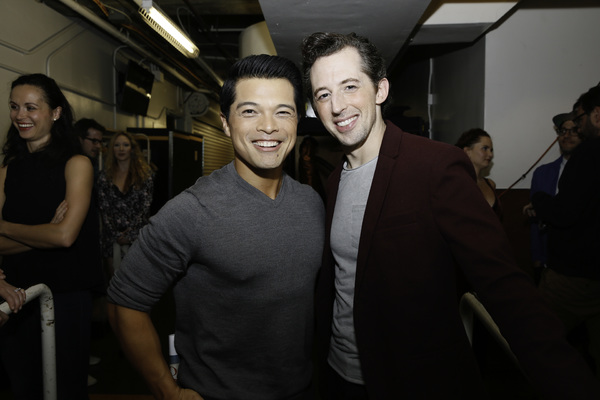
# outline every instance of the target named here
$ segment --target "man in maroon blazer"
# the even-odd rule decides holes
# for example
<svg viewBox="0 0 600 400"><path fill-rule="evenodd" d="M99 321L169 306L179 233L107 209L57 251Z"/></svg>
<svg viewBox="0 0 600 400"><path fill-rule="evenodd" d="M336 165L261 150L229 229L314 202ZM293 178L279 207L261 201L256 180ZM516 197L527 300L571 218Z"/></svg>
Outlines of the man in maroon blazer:
<svg viewBox="0 0 600 400"><path fill-rule="evenodd" d="M461 149L405 133L382 117L382 107L388 96L389 88L384 61L375 47L365 38L352 34L315 33L304 39L302 47L306 85L312 105L325 127L341 144L346 157L330 178L327 190L326 240L322 266L317 285L317 337L325 399L483 399L487 396L458 312L455 270L455 260L508 341L527 376L544 399L600 399L600 386L583 360L565 341L563 325L537 294L531 279L517 267L501 225L477 188L472 165Z"/></svg>

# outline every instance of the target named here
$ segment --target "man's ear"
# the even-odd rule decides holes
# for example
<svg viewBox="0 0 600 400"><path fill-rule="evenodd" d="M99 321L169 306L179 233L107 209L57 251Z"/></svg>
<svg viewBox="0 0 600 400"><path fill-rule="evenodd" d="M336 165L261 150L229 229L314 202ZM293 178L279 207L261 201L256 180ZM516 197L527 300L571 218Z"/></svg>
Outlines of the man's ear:
<svg viewBox="0 0 600 400"><path fill-rule="evenodd" d="M226 135L226 136L231 137L230 132L229 126L227 120L227 119L223 113L220 113L220 117L222 122L223 128L223 130Z"/></svg>
<svg viewBox="0 0 600 400"><path fill-rule="evenodd" d="M380 80L377 86L376 101L376 105L380 105L387 99L389 92L390 85L388 79L386 78L382 78L384 79Z"/></svg>

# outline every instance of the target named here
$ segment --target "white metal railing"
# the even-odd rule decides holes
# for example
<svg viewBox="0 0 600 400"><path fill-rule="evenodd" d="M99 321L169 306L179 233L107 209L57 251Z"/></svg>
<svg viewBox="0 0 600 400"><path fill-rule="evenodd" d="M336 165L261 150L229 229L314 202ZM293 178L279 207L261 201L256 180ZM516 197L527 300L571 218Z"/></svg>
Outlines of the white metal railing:
<svg viewBox="0 0 600 400"><path fill-rule="evenodd" d="M26 289L26 299L25 304L39 297L39 301L41 314L41 328L42 350L43 373L44 393L44 400L57 400L56 371L56 363L55 358L56 354L55 343L55 325L53 296L49 288L44 284L37 284ZM9 314L12 312L6 302L0 305L0 311Z"/></svg>
<svg viewBox="0 0 600 400"><path fill-rule="evenodd" d="M482 304L473 293L467 292L461 298L459 308L460 314L468 339L472 345L473 339L473 328L474 314L479 319L492 336L500 345L505 352L515 363L520 368L521 368L518 360L512 351L509 344L501 333L497 325Z"/></svg>

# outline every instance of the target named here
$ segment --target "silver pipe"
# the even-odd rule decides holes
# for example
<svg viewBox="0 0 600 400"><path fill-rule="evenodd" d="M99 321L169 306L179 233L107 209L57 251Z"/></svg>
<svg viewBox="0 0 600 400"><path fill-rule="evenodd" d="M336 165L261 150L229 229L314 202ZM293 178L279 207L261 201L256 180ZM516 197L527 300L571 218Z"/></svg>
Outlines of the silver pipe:
<svg viewBox="0 0 600 400"><path fill-rule="evenodd" d="M69 7L74 11L117 39L131 47L137 52L152 60L156 64L173 75L192 90L207 93L212 93L210 90L196 86L183 76L176 70L155 57L118 30L112 25L99 17L85 7L72 0L59 0L65 5ZM199 63L201 67L203 67L208 74L214 77L216 74L209 66L204 63Z"/></svg>

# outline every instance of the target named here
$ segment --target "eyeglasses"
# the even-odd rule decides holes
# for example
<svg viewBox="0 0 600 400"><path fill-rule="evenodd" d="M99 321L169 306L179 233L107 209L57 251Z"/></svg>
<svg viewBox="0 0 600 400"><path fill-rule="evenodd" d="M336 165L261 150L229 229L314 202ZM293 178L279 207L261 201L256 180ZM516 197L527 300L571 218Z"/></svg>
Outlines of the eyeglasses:
<svg viewBox="0 0 600 400"><path fill-rule="evenodd" d="M575 127L571 128L563 128L559 129L556 131L557 135L562 136L570 134L577 134L578 132L578 127Z"/></svg>
<svg viewBox="0 0 600 400"><path fill-rule="evenodd" d="M94 145L100 145L102 144L102 140L86 137L83 139L91 141Z"/></svg>
<svg viewBox="0 0 600 400"><path fill-rule="evenodd" d="M572 122L576 124L577 125L579 125L579 122L583 116L588 115L584 112L580 114L573 119Z"/></svg>

